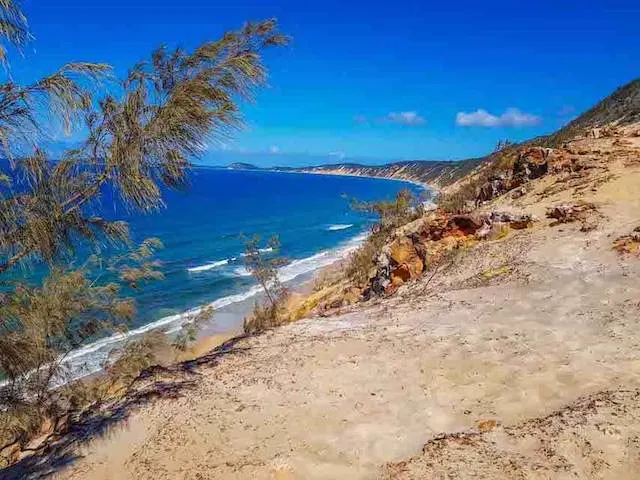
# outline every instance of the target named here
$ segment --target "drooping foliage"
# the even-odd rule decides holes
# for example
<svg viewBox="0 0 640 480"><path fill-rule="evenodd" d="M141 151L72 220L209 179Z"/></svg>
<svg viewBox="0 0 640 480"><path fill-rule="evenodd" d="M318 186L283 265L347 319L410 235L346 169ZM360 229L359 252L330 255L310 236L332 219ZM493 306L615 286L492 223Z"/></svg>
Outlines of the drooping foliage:
<svg viewBox="0 0 640 480"><path fill-rule="evenodd" d="M244 259L245 267L260 286L265 296L265 301L256 303L252 312L244 321L244 331L248 333L255 333L277 325L280 311L287 299L288 292L280 280L278 270L282 266L286 264L286 259L278 256L280 248L280 239L276 236L271 237L266 244L262 246L260 237L256 235L244 239L245 248Z"/></svg>
<svg viewBox="0 0 640 480"><path fill-rule="evenodd" d="M6 160L0 163L0 373L4 381L0 402L5 409L36 405L39 412L52 406L50 387L63 372L63 360L71 350L106 331L118 329L135 314L132 301L120 298L121 283L138 289L146 281L161 278L151 254L161 245L152 239L135 248L131 243L127 223L101 218L99 204L107 190L130 209L148 213L163 207L162 192L164 188L181 188L187 185L190 161L202 153L211 142L224 138L242 125L238 101L252 99L256 90L266 82L266 71L261 53L265 48L287 44L287 38L279 33L275 19L248 24L190 51L160 47L150 57L134 66L124 80L115 79L108 64L70 63L32 85L16 85L8 74L0 87L0 147ZM31 39L25 17L14 0L0 0L0 35L5 45L0 48L0 61L6 62L9 49L22 47ZM71 134L77 146L53 157L46 147L51 136L63 131ZM35 267L49 272L35 286L20 280L25 269ZM103 258L107 244L133 250L111 261ZM117 270L114 281L103 282L100 270ZM78 252L93 252L93 256L78 267Z"/></svg>

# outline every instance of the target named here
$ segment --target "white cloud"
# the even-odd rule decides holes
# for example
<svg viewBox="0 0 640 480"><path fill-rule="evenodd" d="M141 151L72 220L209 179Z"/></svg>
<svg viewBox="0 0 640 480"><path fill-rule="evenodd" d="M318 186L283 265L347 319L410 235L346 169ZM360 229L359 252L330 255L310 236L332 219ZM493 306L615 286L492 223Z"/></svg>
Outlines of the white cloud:
<svg viewBox="0 0 640 480"><path fill-rule="evenodd" d="M425 118L421 116L415 111L408 111L404 112L393 112L389 113L385 119L391 122L409 126L417 126L422 125L426 122Z"/></svg>
<svg viewBox="0 0 640 480"><path fill-rule="evenodd" d="M337 159L343 160L346 156L345 152L341 151L335 151L333 152L329 152L328 156L339 158Z"/></svg>
<svg viewBox="0 0 640 480"><path fill-rule="evenodd" d="M494 115L483 109L479 109L472 113L460 112L456 114L456 124L460 126L502 127L513 127L534 126L540 124L541 118L532 114L522 112L516 108L508 108L505 112L498 116Z"/></svg>
<svg viewBox="0 0 640 480"><path fill-rule="evenodd" d="M275 146L271 146L269 149L269 152L272 154L276 154L280 152L280 151L279 147Z"/></svg>

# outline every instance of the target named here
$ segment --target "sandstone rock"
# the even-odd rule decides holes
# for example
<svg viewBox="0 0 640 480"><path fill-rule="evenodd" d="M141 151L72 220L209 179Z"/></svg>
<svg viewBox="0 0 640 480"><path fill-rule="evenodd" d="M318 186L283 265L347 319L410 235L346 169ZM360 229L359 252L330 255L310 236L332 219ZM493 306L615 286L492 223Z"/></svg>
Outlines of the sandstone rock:
<svg viewBox="0 0 640 480"><path fill-rule="evenodd" d="M490 220L493 222L504 223L508 223L511 228L516 229L521 229L528 228L536 220L535 217L529 214L514 214L510 212L505 212L495 211L490 214Z"/></svg>
<svg viewBox="0 0 640 480"><path fill-rule="evenodd" d="M391 245L390 250L390 256L396 264L401 264L409 262L415 257L417 257L417 253L413 245L413 242L407 237L400 237L394 241Z"/></svg>
<svg viewBox="0 0 640 480"><path fill-rule="evenodd" d="M596 210L595 204L589 203L577 203L575 204L562 204L557 206L551 207L547 209L546 216L556 220L555 224L573 222L579 220L584 220L588 213Z"/></svg>
<svg viewBox="0 0 640 480"><path fill-rule="evenodd" d="M547 174L549 169L548 159L552 150L550 149L539 147L534 147L523 150L519 153L513 168L513 178L521 180L522 182L535 179L543 176Z"/></svg>
<svg viewBox="0 0 640 480"><path fill-rule="evenodd" d="M400 227L394 232L394 236L398 237L407 236L418 232L422 230L424 226L424 222L425 222L424 218L418 218L418 219Z"/></svg>
<svg viewBox="0 0 640 480"><path fill-rule="evenodd" d="M485 219L477 215L454 215L447 223L447 228L452 230L456 230L461 232L465 235L472 235L483 226Z"/></svg>
<svg viewBox="0 0 640 480"><path fill-rule="evenodd" d="M398 286L404 284L412 278L412 274L410 269L408 265L403 264L395 268L391 273L391 285Z"/></svg>
<svg viewBox="0 0 640 480"><path fill-rule="evenodd" d="M486 182L482 185L476 190L476 207L484 202L489 201L507 191L508 189L508 184L506 180L499 178L494 178Z"/></svg>
<svg viewBox="0 0 640 480"><path fill-rule="evenodd" d="M478 424L478 430L482 433L486 433L496 428L497 426L497 421L492 419L481 421Z"/></svg>
<svg viewBox="0 0 640 480"><path fill-rule="evenodd" d="M389 251L390 267L385 269L378 269L378 273L372 285L372 287L376 293L383 291L388 294L390 286L396 287L411 279L419 276L424 269L424 263L417 251L411 238L407 237L399 237L389 247Z"/></svg>

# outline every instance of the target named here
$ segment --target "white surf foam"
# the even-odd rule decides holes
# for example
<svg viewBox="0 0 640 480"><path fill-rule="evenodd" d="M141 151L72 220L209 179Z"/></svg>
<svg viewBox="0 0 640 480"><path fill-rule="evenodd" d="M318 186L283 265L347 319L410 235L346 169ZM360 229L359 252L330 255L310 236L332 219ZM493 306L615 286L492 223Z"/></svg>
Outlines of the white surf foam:
<svg viewBox="0 0 640 480"><path fill-rule="evenodd" d="M123 345L127 341L139 336L151 330L162 329L168 334L177 332L185 325L190 322L205 308L219 309L235 303L242 302L261 292L260 286L253 286L246 291L217 299L209 304L194 308L182 313L168 316L129 331L112 335L73 351L65 357L64 363L69 369L71 379L76 379L99 372L113 349ZM320 252L311 256L293 261L279 270L279 277L283 283L291 281L298 277L329 265L345 257L356 249L366 238L367 234L362 234L352 239L335 249ZM250 274L243 266L235 270L239 275L246 276Z"/></svg>
<svg viewBox="0 0 640 480"><path fill-rule="evenodd" d="M354 226L352 225L354 224L333 224L335 225L331 225L326 229L329 231L338 231L348 229Z"/></svg>
<svg viewBox="0 0 640 480"><path fill-rule="evenodd" d="M188 271L193 273L198 272L206 271L209 270L222 266L229 264L229 260L219 260L202 265L194 267L187 268Z"/></svg>
<svg viewBox="0 0 640 480"><path fill-rule="evenodd" d="M267 247L265 248L261 248L259 250L258 248L259 252L264 253L272 252L273 250L273 248L271 247ZM239 256L244 257L248 256L247 255L246 253L243 253Z"/></svg>
<svg viewBox="0 0 640 480"><path fill-rule="evenodd" d="M246 277L251 276L251 273L243 266L241 266L234 269L233 272L235 276Z"/></svg>

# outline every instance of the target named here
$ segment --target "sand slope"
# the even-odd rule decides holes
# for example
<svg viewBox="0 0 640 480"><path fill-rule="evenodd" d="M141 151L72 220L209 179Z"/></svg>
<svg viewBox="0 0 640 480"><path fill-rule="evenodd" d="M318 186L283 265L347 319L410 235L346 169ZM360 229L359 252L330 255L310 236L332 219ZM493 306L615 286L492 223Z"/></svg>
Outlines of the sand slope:
<svg viewBox="0 0 640 480"><path fill-rule="evenodd" d="M620 256L610 248L614 239L640 225L640 167L621 161L610 161L611 179L580 194L583 199L597 201L603 217L597 230L585 233L575 224L550 227L545 219L532 229L517 232L503 240L482 243L464 253L449 271L404 287L395 296L331 318L307 319L237 343L231 353L198 362L188 388L179 389L175 398L163 398L130 411L127 420L73 451L77 458L53 470L53 479L250 479L477 478L637 478L640 438L640 259ZM538 196L554 179L543 179L532 193L516 201L499 199L500 207L543 214L544 207L575 197L574 189L562 188L550 195Z"/></svg>

